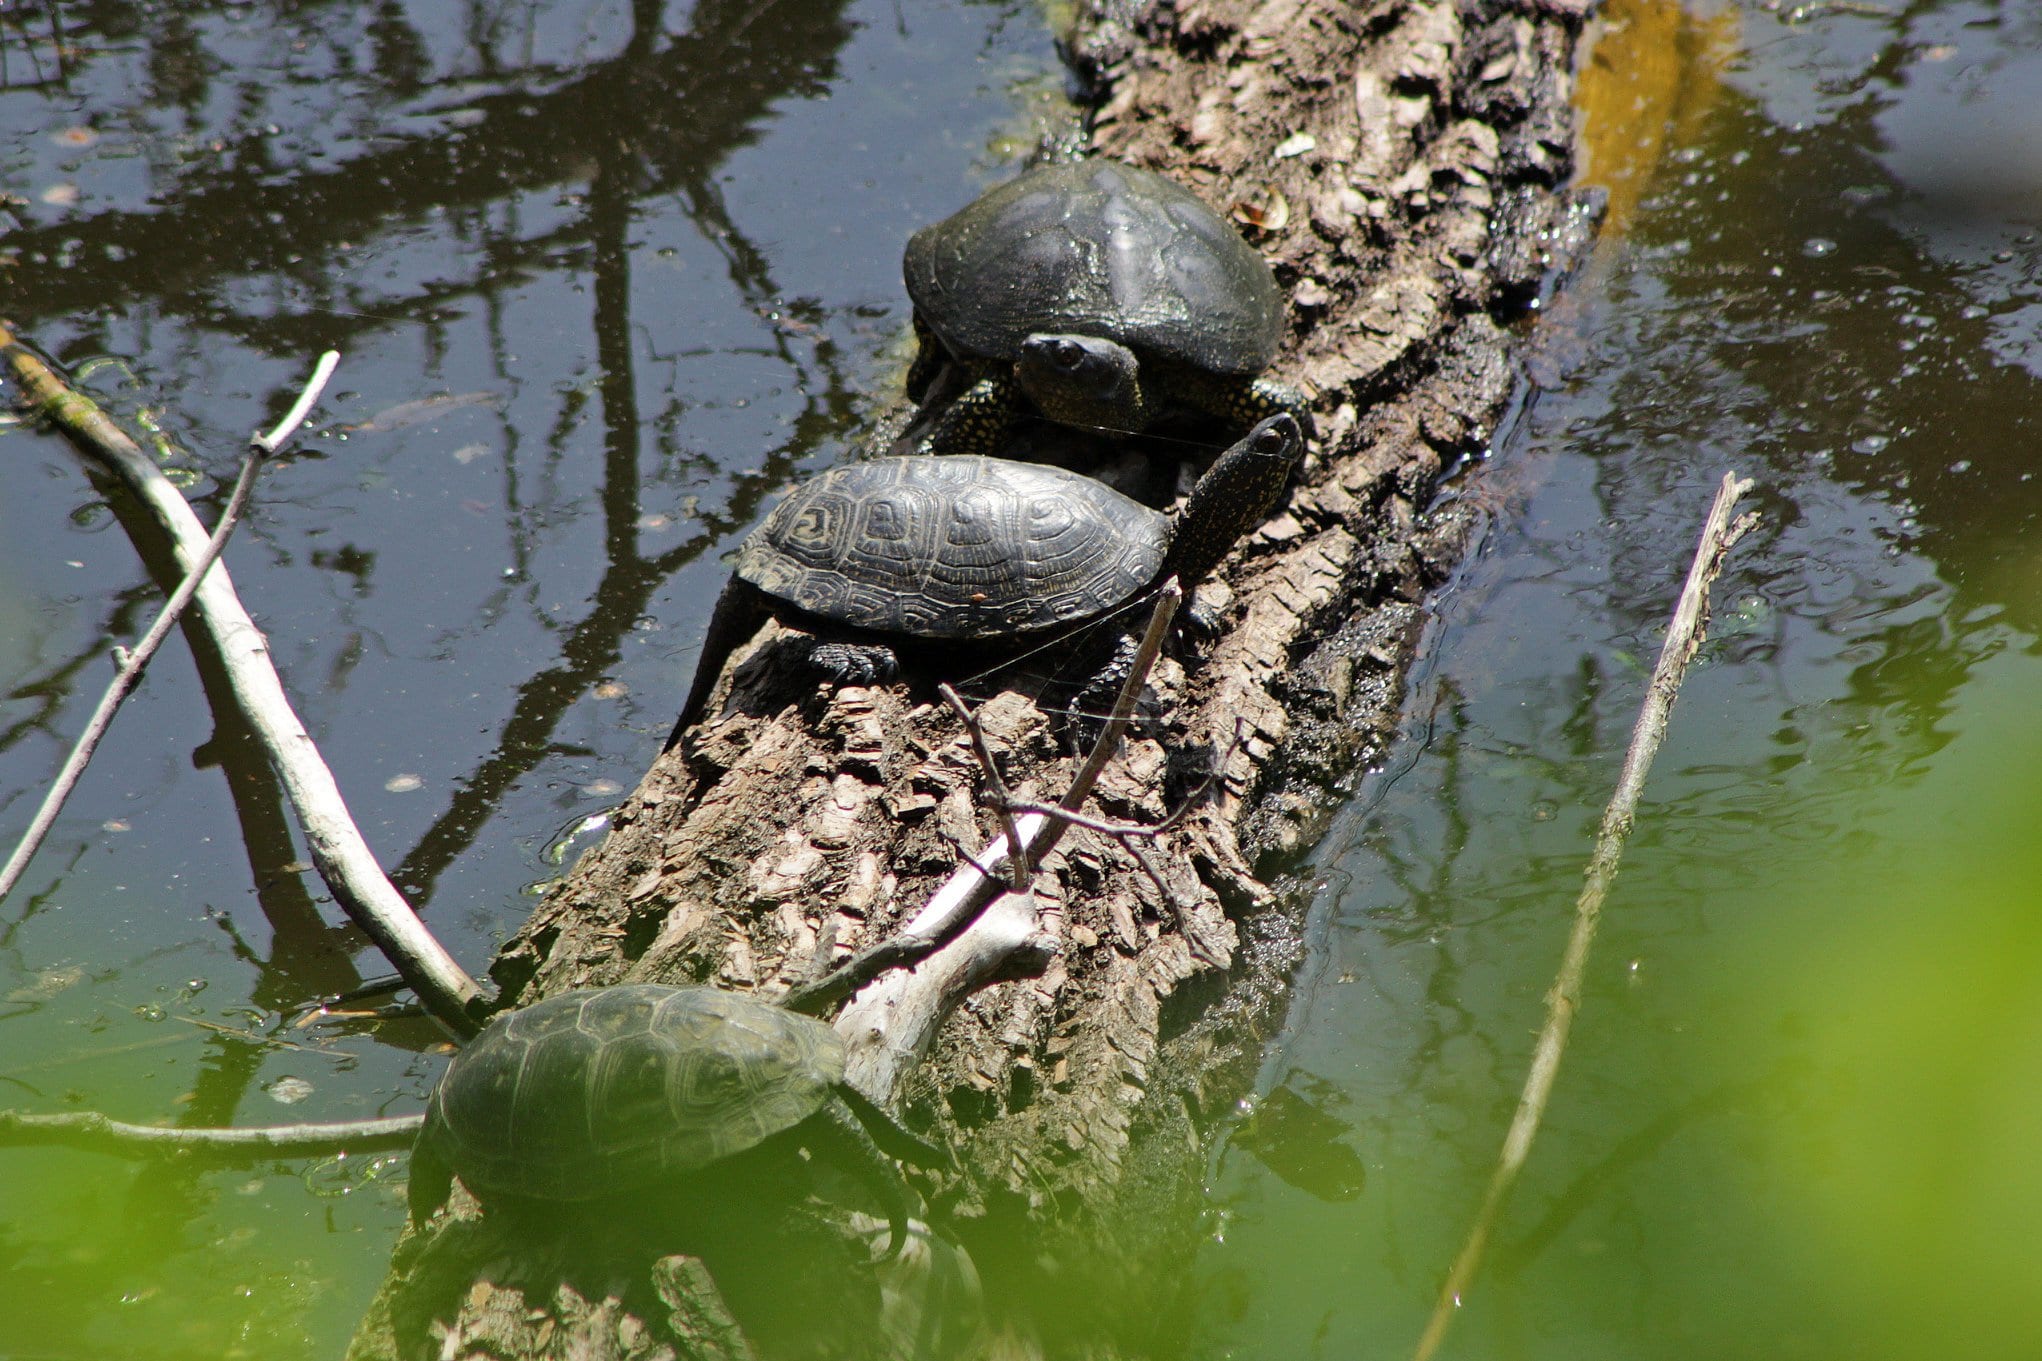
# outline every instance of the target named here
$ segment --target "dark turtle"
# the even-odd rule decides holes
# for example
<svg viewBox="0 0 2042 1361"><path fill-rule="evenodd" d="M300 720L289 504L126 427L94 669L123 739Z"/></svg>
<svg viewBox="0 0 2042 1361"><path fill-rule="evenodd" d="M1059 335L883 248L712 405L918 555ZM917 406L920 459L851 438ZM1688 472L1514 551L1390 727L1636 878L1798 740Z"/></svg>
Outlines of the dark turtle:
<svg viewBox="0 0 2042 1361"><path fill-rule="evenodd" d="M1222 418L1232 434L1277 412L1289 412L1309 434L1310 414L1299 392L1260 376L1276 355L1286 322L1284 300L1266 260L1191 190L1152 172L1103 159L1034 168L909 238L903 269L922 348L908 378L909 399L922 402L947 359L961 366L969 383L920 443L918 453L993 454L1025 397L1049 419L1068 425L1128 432L1143 430L1165 409L1188 406Z"/></svg>
<svg viewBox="0 0 2042 1361"><path fill-rule="evenodd" d="M1107 614L1172 575L1188 590L1210 573L1241 534L1267 514L1302 454L1303 440L1296 421L1281 413L1263 421L1215 461L1174 516L1155 511L1088 477L1050 466L977 456L897 457L840 466L794 490L740 546L734 575L713 613L694 682L668 746L701 715L729 653L753 633L767 612L791 613L810 632L878 634L966 642L1025 639ZM889 678L896 667L891 647L879 642L837 640L813 648L810 660L845 684Z"/></svg>
<svg viewBox="0 0 2042 1361"><path fill-rule="evenodd" d="M926 1165L942 1156L908 1135L844 1082L845 1048L827 1024L745 996L705 987L630 984L567 992L497 1016L455 1056L431 1097L412 1158L408 1200L413 1221L423 1224L446 1199L453 1174L480 1200L585 1202L650 1191L663 1182L754 1146L770 1136L814 1120L830 1125L886 1198L896 1252L914 1199L875 1139L900 1158Z"/></svg>

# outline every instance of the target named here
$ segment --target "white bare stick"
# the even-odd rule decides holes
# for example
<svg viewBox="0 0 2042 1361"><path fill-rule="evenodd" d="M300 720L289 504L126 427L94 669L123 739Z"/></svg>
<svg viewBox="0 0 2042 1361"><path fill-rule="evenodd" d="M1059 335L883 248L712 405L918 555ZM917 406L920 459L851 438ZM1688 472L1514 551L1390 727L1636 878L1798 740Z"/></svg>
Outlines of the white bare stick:
<svg viewBox="0 0 2042 1361"><path fill-rule="evenodd" d="M1664 736L1670 712L1686 669L1702 640L1710 588L1729 550L1757 520L1755 512L1731 520L1736 502L1752 484L1726 472L1713 503L1637 719L1615 791L1603 817L1561 966L1547 997L1547 1013L1514 1117L1480 1208L1450 1272L1414 1354L1414 1361L1426 1361L1434 1355L1475 1276L1499 1213L1524 1164L1553 1088L1573 1017L1579 1007L1586 964L1606 895L1615 877L1651 763Z"/></svg>
<svg viewBox="0 0 2042 1361"><path fill-rule="evenodd" d="M196 591L196 617L214 641L238 702L299 818L314 863L338 903L378 946L440 1024L461 1037L479 1029L469 1005L481 991L426 928L385 875L351 817L331 773L293 709L269 657L266 642L238 598L222 566L205 574ZM68 386L0 326L0 347L27 396L128 487L170 537L181 568L188 572L208 537L188 504L145 453L98 408Z"/></svg>
<svg viewBox="0 0 2042 1361"><path fill-rule="evenodd" d="M231 494L205 546L146 633L131 651L116 648L117 670L22 837L0 873L0 900L4 900L17 884L49 832L120 707L186 607L241 517L265 449L257 444L249 450Z"/></svg>
<svg viewBox="0 0 2042 1361"><path fill-rule="evenodd" d="M922 1058L952 1010L984 985L999 978L1025 976L1044 968L1056 947L1041 931L1031 895L1002 893L960 933L908 970L895 971L863 988L833 1023L847 1045L846 1081L876 1102L891 1102L901 1076Z"/></svg>
<svg viewBox="0 0 2042 1361"><path fill-rule="evenodd" d="M56 1145L126 1157L155 1157L188 1152L208 1154L224 1160L316 1155L406 1147L411 1143L422 1123L422 1114L350 1121L233 1128L152 1126L119 1121L98 1112L35 1114L0 1110L0 1146Z"/></svg>
<svg viewBox="0 0 2042 1361"><path fill-rule="evenodd" d="M273 454L292 438L321 395L336 369L340 358L338 352L330 350L322 353L316 362L314 372L303 388L298 399L277 426L266 435L258 432L251 435L251 446L266 455Z"/></svg>
<svg viewBox="0 0 2042 1361"><path fill-rule="evenodd" d="M236 482L205 546L148 631L132 650L116 650L119 668L24 835L0 873L0 900L4 900L16 885L48 833L119 708L197 590L200 581L217 558L244 511L260 462L287 443L323 392L340 360L337 352L327 351L319 358L314 371L288 414L269 434L255 433Z"/></svg>

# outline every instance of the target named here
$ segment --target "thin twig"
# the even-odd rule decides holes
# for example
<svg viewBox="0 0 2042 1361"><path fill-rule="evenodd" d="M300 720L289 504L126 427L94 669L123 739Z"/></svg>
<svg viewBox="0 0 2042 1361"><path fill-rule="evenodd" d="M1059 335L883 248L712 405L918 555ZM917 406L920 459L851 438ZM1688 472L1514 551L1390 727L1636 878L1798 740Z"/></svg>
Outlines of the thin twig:
<svg viewBox="0 0 2042 1361"><path fill-rule="evenodd" d="M987 780L994 808L1001 821L1007 845L1021 848L1010 859L1010 889L1016 893L1024 891L1033 874L1031 862L1013 819L1013 804L1004 779L999 770L979 721L952 686L946 682L938 686L939 694L963 723Z"/></svg>
<svg viewBox="0 0 2042 1361"><path fill-rule="evenodd" d="M199 579L195 616L217 646L235 696L299 818L314 863L336 901L379 947L441 1025L461 1037L480 1029L474 1011L482 990L427 929L384 874L351 817L335 781L294 710L269 658L266 642L238 598L223 565ZM69 388L45 363L0 325L0 348L32 406L53 420L82 448L121 480L164 529L184 570L195 562L207 535L189 506L156 465L94 402Z"/></svg>
<svg viewBox="0 0 2042 1361"><path fill-rule="evenodd" d="M266 450L253 444L244 458L240 473L207 543L140 641L130 650L117 650L118 668L11 856L0 870L0 900L4 900L19 881L59 815L118 710L185 609L239 521Z"/></svg>
<svg viewBox="0 0 2042 1361"><path fill-rule="evenodd" d="M320 357L314 372L286 417L268 434L253 434L237 480L206 544L141 641L132 650L116 649L118 670L17 847L0 872L0 901L15 887L70 796L114 716L188 604L244 512L260 463L290 440L329 382L340 357L330 350Z"/></svg>
<svg viewBox="0 0 2042 1361"><path fill-rule="evenodd" d="M1449 1273L1414 1355L1414 1361L1426 1361L1434 1355L1476 1274L1496 1219L1524 1164L1550 1098L1573 1018L1579 1007L1586 964L1607 892L1615 877L1649 769L1663 737L1685 670L1702 641L1710 586L1721 569L1726 553L1758 519L1752 512L1732 520L1732 510L1751 482L1726 473L1712 506L1637 719L1614 794L1604 814L1559 972L1547 996L1547 1012L1515 1114L1479 1211Z"/></svg>
<svg viewBox="0 0 2042 1361"><path fill-rule="evenodd" d="M1151 616L1110 714L1086 761L1059 802L1062 807L1073 810L1081 807L1116 750L1183 598L1183 589L1174 575L1161 584ZM1037 861L1062 837L1060 829L1043 845L1032 848Z"/></svg>
<svg viewBox="0 0 2042 1361"><path fill-rule="evenodd" d="M1059 817L1029 813L1016 821L1017 843L1010 843L1004 835L985 847L976 861L954 872L901 931L852 957L819 980L792 988L782 999L782 1004L799 1012L818 1013L886 971L916 963L964 930L1006 887L982 865L998 865L1012 844L1022 844L1030 862L1038 865L1062 838L1068 824ZM1065 810L1080 809L1116 749L1183 597L1182 589L1173 577L1158 588L1156 603L1107 723L1058 805Z"/></svg>
<svg viewBox="0 0 2042 1361"><path fill-rule="evenodd" d="M273 430L266 435L258 432L251 435L251 447L266 455L273 454L292 438L323 392L336 369L340 358L338 352L329 350L321 354L311 375L293 406Z"/></svg>
<svg viewBox="0 0 2042 1361"><path fill-rule="evenodd" d="M150 1126L119 1121L97 1112L37 1114L0 1110L0 1146L58 1145L126 1157L153 1157L183 1153L203 1153L227 1159L260 1160L272 1157L301 1156L407 1147L422 1124L422 1114L351 1121L234 1128Z"/></svg>

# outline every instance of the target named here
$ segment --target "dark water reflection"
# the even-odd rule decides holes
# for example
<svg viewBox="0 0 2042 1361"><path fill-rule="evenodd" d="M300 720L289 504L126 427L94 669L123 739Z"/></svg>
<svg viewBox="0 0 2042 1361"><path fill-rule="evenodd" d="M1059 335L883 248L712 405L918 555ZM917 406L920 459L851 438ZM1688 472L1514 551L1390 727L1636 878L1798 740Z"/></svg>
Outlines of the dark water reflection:
<svg viewBox="0 0 2042 1361"><path fill-rule="evenodd" d="M830 463L898 384L900 246L911 227L955 209L1032 138L1063 83L1039 15L1024 3L905 8L865 3L384 2L370 5L17 6L0 16L0 128L10 229L0 244L0 310L143 432L208 512L248 430L278 415L320 348L343 351L340 377L299 453L267 475L228 561L365 832L459 957L477 966L526 908L525 887L555 872L545 848L636 780L669 725L730 540L793 475ZM322 1039L278 1027L280 1009L381 968L314 885L263 765L202 655L195 673L176 648L155 666L0 926L0 1074L10 1106L94 1106L133 1118L245 1123L414 1109L441 1064L419 1026ZM9 1152L0 1206L0 1351L23 1354L330 1355L379 1277L402 1209L399 1178L355 1165L139 1172L67 1153ZM0 811L23 821L107 674L106 645L139 633L157 590L60 440L14 431L9 494L0 498Z"/></svg>
<svg viewBox="0 0 2042 1361"><path fill-rule="evenodd" d="M1763 520L1720 584L1714 638L1686 687L1598 944L1587 1004L1533 1161L1447 1352L1467 1356L2029 1356L2042 1316L2041 1184L2025 1152L2042 1128L2033 762L2041 600L2029 545L2042 497L2030 468L2041 390L2034 98L2034 14L1988 4L1724 9L1680 20L1678 96L1622 103L1616 144L1663 151L1643 195L1618 199L1621 226L1541 342L1559 371L1466 494L1500 502L1496 529L1440 607L1402 750L1338 824L1321 856L1323 945L1268 1083L1314 1092L1368 1166L1368 1192L1353 1204L1315 1201L1236 1146L1222 1158L1192 1354L1275 1357L1407 1354L1484 1186L1518 1091L1591 840L1703 508L1725 467L1756 478ZM1666 9L1615 5L1618 29L1670 30Z"/></svg>

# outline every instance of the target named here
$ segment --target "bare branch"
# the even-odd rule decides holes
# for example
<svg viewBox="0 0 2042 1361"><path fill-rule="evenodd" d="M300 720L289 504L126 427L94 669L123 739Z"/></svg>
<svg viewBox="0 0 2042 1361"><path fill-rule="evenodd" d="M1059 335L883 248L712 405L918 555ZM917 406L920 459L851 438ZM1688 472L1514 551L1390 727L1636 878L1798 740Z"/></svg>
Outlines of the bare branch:
<svg viewBox="0 0 2042 1361"><path fill-rule="evenodd" d="M1172 576L1159 586L1156 604L1108 719L1085 762L1059 802L1065 809L1081 808L1118 746L1184 596L1179 580ZM1038 859L1061 837L1061 830L1034 851Z"/></svg>
<svg viewBox="0 0 2042 1361"><path fill-rule="evenodd" d="M939 685L939 693L964 725L987 780L994 808L1002 823L1007 845L1019 849L1010 858L1010 888L1016 892L1023 892L1033 873L1031 862L1012 816L1013 802L985 737L982 726L952 686L946 682ZM979 862L967 855L975 866Z"/></svg>
<svg viewBox="0 0 2042 1361"><path fill-rule="evenodd" d="M221 1161L257 1161L274 1157L305 1156L409 1147L423 1122L421 1114L376 1119L236 1128L150 1126L119 1121L97 1112L34 1114L0 1110L0 1146L58 1145L131 1158L202 1152Z"/></svg>
<svg viewBox="0 0 2042 1361"><path fill-rule="evenodd" d="M264 457L273 454L291 438L329 382L339 360L338 352L328 351L321 356L314 373L285 419L269 435L254 435L234 487L206 545L147 632L133 650L115 648L117 672L19 843L0 873L0 901L15 887L59 814L119 708L190 601L245 510L256 473Z"/></svg>
<svg viewBox="0 0 2042 1361"><path fill-rule="evenodd" d="M1043 815L1119 838L1153 838L1182 824L1216 785L1227 761L1241 744L1243 723L1237 717L1235 733L1210 771L1163 820L1153 825L1125 823L1086 815L1065 804L1048 805L1027 801L1010 801L1007 806L1011 811Z"/></svg>
<svg viewBox="0 0 2042 1361"><path fill-rule="evenodd" d="M0 901L12 891L55 822L117 712L187 606L240 519L266 449L254 444L246 455L232 493L204 547L151 626L132 650L116 648L117 670L22 837L0 873Z"/></svg>
<svg viewBox="0 0 2042 1361"><path fill-rule="evenodd" d="M337 351L328 350L322 354L295 404L274 429L266 435L257 432L251 436L251 445L265 454L273 454L293 437L297 429L319 399L337 367L340 357Z"/></svg>
<svg viewBox="0 0 2042 1361"><path fill-rule="evenodd" d="M299 817L313 861L336 900L392 962L442 1026L463 1037L480 1028L471 1008L482 990L435 939L384 874L351 817L339 789L293 709L269 658L266 642L238 598L224 567L199 579L196 618L213 638L238 701ZM187 572L203 550L206 534L190 507L153 462L96 404L68 387L46 364L0 325L0 349L30 402L124 483L172 539L174 552Z"/></svg>
<svg viewBox="0 0 2042 1361"><path fill-rule="evenodd" d="M1526 1160L1552 1091L1574 1014L1579 1007L1586 964L1607 892L1615 877L1649 769L1659 747L1686 668L1702 642L1709 590L1728 551L1756 521L1755 513L1730 519L1737 501L1753 484L1726 473L1710 510L1637 719L1615 791L1603 817L1561 966L1547 998L1547 1014L1502 1152L1470 1232L1454 1262L1414 1354L1414 1361L1426 1361L1434 1355L1476 1274L1496 1219Z"/></svg>
<svg viewBox="0 0 2042 1361"><path fill-rule="evenodd" d="M1043 933L1032 897L1002 892L998 879L965 867L952 876L902 933L923 944L913 968L863 986L834 1022L848 1045L847 1081L877 1099L890 1097L904 1072L925 1053L952 1010L988 981L1038 975L1055 955L1056 942ZM1165 582L1107 724L1059 804L1066 812L1082 805L1118 744L1181 601L1183 593L1174 579ZM1070 825L1059 815L1030 814L1017 821L1017 837L1032 862L1039 865ZM988 863L1006 850L998 841L984 852Z"/></svg>
<svg viewBox="0 0 2042 1361"><path fill-rule="evenodd" d="M781 999L783 1006L816 1014L888 970L906 966L928 956L963 931L1005 888L980 865L996 866L1007 857L1009 844L1022 844L1030 861L1037 864L1060 841L1067 824L1057 818L1031 813L1016 821L1016 843L997 837L972 864L955 871L901 931L849 959L818 981L794 987ZM1082 806L1117 745L1182 600L1182 589L1173 577L1161 586L1146 629L1111 714L1089 756L1058 803L1066 811Z"/></svg>

